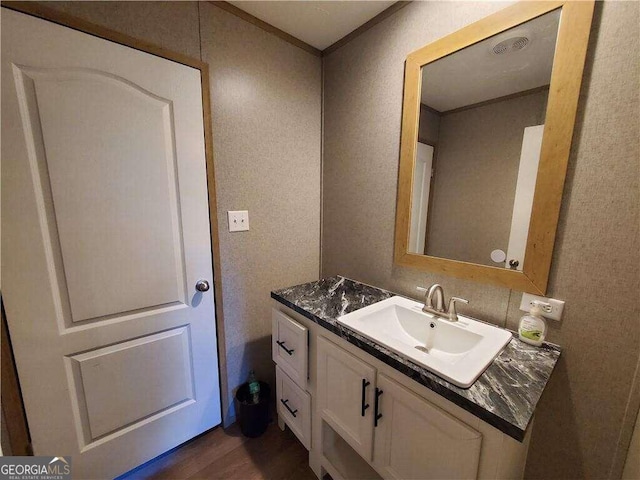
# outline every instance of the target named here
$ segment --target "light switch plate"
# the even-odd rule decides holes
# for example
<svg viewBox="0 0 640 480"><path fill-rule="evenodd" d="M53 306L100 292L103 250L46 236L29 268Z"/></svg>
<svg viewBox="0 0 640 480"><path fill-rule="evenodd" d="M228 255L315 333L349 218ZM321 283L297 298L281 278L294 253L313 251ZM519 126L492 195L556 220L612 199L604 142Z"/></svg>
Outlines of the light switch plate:
<svg viewBox="0 0 640 480"><path fill-rule="evenodd" d="M559 321L561 318L565 302L560 300L523 293L520 308L521 311L530 312L533 305L533 301L535 300L546 303L550 305L550 309L543 309L543 315L545 318Z"/></svg>
<svg viewBox="0 0 640 480"><path fill-rule="evenodd" d="M249 222L248 211L228 211L228 216L229 232L248 231L249 229Z"/></svg>

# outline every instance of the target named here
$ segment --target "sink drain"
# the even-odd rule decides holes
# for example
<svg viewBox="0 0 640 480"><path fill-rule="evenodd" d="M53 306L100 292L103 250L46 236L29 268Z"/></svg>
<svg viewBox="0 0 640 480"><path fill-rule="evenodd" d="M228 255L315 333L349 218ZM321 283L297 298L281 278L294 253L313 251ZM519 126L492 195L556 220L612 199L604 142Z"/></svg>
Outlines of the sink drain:
<svg viewBox="0 0 640 480"><path fill-rule="evenodd" d="M421 345L420 345L413 347L420 351L425 353L429 353L429 349Z"/></svg>

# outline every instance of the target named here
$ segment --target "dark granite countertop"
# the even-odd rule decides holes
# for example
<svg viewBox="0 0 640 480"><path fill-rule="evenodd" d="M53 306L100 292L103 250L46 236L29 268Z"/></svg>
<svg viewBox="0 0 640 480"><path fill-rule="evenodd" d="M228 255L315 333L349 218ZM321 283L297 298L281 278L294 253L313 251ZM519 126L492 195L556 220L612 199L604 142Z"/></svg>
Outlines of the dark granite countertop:
<svg viewBox="0 0 640 480"><path fill-rule="evenodd" d="M466 389L458 387L391 351L381 345L362 336L337 322L338 317L396 295L390 292L338 276L271 292L272 298L334 333L416 381L468 411L517 440L522 441L541 395L560 356L561 350L557 345L546 343L541 347L534 347L520 341L515 335L502 352L472 386Z"/></svg>

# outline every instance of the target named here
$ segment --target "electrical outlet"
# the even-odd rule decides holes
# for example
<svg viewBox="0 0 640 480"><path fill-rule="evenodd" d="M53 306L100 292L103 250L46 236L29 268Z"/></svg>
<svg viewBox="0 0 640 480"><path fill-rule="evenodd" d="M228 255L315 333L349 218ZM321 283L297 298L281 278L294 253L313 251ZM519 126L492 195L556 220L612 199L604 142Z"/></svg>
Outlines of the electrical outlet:
<svg viewBox="0 0 640 480"><path fill-rule="evenodd" d="M523 293L520 308L521 310L529 313L533 305L533 301L537 301L548 304L550 306L546 308L543 307L543 316L548 319L559 321L561 318L565 302L560 300Z"/></svg>
<svg viewBox="0 0 640 480"><path fill-rule="evenodd" d="M228 216L229 232L248 231L249 229L249 222L248 211L228 211Z"/></svg>

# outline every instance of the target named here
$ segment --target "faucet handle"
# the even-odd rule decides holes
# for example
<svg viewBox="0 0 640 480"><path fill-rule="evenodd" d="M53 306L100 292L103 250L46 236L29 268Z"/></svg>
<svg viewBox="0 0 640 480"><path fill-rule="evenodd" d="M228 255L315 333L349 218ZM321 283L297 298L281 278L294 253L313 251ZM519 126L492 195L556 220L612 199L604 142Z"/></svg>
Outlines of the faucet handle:
<svg viewBox="0 0 640 480"><path fill-rule="evenodd" d="M469 304L469 301L465 299L458 297L456 297L452 296L449 301L448 312L449 317L450 321L454 322L458 320L456 308L455 306L456 302L460 302L465 304Z"/></svg>
<svg viewBox="0 0 640 480"><path fill-rule="evenodd" d="M425 293L429 290L427 288L419 286L418 287L417 285L416 290L423 293Z"/></svg>
<svg viewBox="0 0 640 480"><path fill-rule="evenodd" d="M469 300L463 298L452 296L450 299L450 304L451 302L455 303L457 301L465 304L469 304L470 303Z"/></svg>

